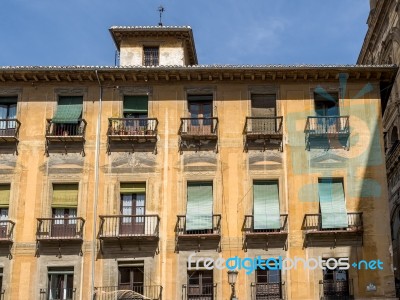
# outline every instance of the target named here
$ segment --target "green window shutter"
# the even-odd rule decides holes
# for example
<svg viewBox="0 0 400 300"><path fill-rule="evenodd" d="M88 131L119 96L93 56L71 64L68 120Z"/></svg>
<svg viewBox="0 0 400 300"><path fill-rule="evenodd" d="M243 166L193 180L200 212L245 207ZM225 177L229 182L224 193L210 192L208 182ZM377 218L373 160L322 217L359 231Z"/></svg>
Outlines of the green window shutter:
<svg viewBox="0 0 400 300"><path fill-rule="evenodd" d="M347 228L348 226L347 213L345 203L343 184L342 180L335 180L331 178L325 179L320 179L318 184L319 188L319 196L321 212L322 220L322 229L333 228Z"/></svg>
<svg viewBox="0 0 400 300"><path fill-rule="evenodd" d="M213 200L212 183L208 182L202 183L189 183L187 189L187 202L186 225L186 230L203 230L212 229Z"/></svg>
<svg viewBox="0 0 400 300"><path fill-rule="evenodd" d="M56 113L52 120L54 124L55 123L77 123L80 118L81 118L83 105L83 97L60 97L59 99Z"/></svg>
<svg viewBox="0 0 400 300"><path fill-rule="evenodd" d="M2 185L0 185L0 208L5 208L9 206L10 192L10 185L4 184Z"/></svg>
<svg viewBox="0 0 400 300"><path fill-rule="evenodd" d="M53 192L52 207L55 208L76 208L78 205L78 184L54 184L53 187Z"/></svg>
<svg viewBox="0 0 400 300"><path fill-rule="evenodd" d="M126 113L147 113L148 111L148 96L126 96L124 97L123 106L123 112Z"/></svg>
<svg viewBox="0 0 400 300"><path fill-rule="evenodd" d="M278 181L257 181L253 183L254 203L254 229L280 229L280 213L279 202Z"/></svg>
<svg viewBox="0 0 400 300"><path fill-rule="evenodd" d="M121 183L120 188L120 193L123 194L136 194L140 193L142 194L146 192L146 184L144 183Z"/></svg>

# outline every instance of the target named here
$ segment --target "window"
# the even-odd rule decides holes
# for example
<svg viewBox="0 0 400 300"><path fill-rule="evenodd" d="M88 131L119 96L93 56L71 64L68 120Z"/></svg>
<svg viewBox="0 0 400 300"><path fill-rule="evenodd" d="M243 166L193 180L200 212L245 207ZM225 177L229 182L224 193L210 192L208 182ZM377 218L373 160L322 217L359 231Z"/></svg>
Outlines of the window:
<svg viewBox="0 0 400 300"><path fill-rule="evenodd" d="M256 278L255 289L256 299L282 299L282 290L281 271L274 268L276 267L272 264L267 267L266 265L264 270L260 268L257 268L256 273Z"/></svg>
<svg viewBox="0 0 400 300"><path fill-rule="evenodd" d="M265 231L271 229L280 229L280 219L279 196L279 184L277 180L270 180L266 181L254 181L253 186L253 191L254 213L253 211L254 219L254 231Z"/></svg>
<svg viewBox="0 0 400 300"><path fill-rule="evenodd" d="M78 184L53 184L52 211L52 219L53 217L51 232L52 237L74 237L77 232L77 216L78 194Z"/></svg>
<svg viewBox="0 0 400 300"><path fill-rule="evenodd" d="M209 300L214 299L213 296L214 291L213 290L213 270L188 270L187 300L198 300L196 299Z"/></svg>
<svg viewBox="0 0 400 300"><path fill-rule="evenodd" d="M343 179L339 178L320 178L318 183L318 187L320 207L322 223L322 229L339 228L347 228L348 226L347 214L345 200L343 184Z"/></svg>
<svg viewBox="0 0 400 300"><path fill-rule="evenodd" d="M144 234L145 230L145 209L146 187L145 183L121 183L120 189L121 197L121 202L120 206L121 210L121 214L125 217L120 218L120 235L140 234Z"/></svg>
<svg viewBox="0 0 400 300"><path fill-rule="evenodd" d="M123 114L125 118L147 118L148 116L148 96L144 95L145 96L124 96L123 107Z"/></svg>
<svg viewBox="0 0 400 300"><path fill-rule="evenodd" d="M337 257L334 262L330 265L330 268L325 268L323 271L323 289L324 297L344 297L349 296L349 279L348 270L343 270L338 267L334 268L337 260L338 261ZM326 266L326 259L324 263Z"/></svg>
<svg viewBox="0 0 400 300"><path fill-rule="evenodd" d="M16 119L17 109L17 97L0 97L0 136L5 136L14 135L16 126L16 122L14 121L5 121L8 119Z"/></svg>
<svg viewBox="0 0 400 300"><path fill-rule="evenodd" d="M10 185L8 184L3 184L1 185L0 186L0 239L3 238L8 238L8 227L9 223L7 222L8 220L9 203L10 195Z"/></svg>
<svg viewBox="0 0 400 300"><path fill-rule="evenodd" d="M186 224L186 233L212 233L213 224L212 220L213 216L213 186L212 182L190 182L187 186L187 201Z"/></svg>
<svg viewBox="0 0 400 300"><path fill-rule="evenodd" d="M73 268L48 268L48 294L49 300L69 300L74 298L73 277L73 272L74 272Z"/></svg>
<svg viewBox="0 0 400 300"><path fill-rule="evenodd" d="M127 299L132 299L131 296L140 296L144 294L144 268L143 263L136 263L136 265L120 264L118 268L118 290L132 291L136 292L132 295L128 295ZM142 299L140 298L138 297L138 299Z"/></svg>
<svg viewBox="0 0 400 300"><path fill-rule="evenodd" d="M254 117L275 117L276 115L276 95L274 94L252 94L251 97L251 116Z"/></svg>
<svg viewBox="0 0 400 300"><path fill-rule="evenodd" d="M57 136L74 135L80 135L82 134L80 126L79 121L82 117L83 101L83 97L79 96L72 96L68 97L64 96L60 96L59 99L55 116L53 117L52 122L54 125L52 130L52 134Z"/></svg>
<svg viewBox="0 0 400 300"><path fill-rule="evenodd" d="M144 65L147 66L158 66L159 64L159 47L144 47Z"/></svg>
<svg viewBox="0 0 400 300"><path fill-rule="evenodd" d="M213 120L212 122L213 111L212 103L213 99L213 95L188 95L188 107L191 120L190 125L190 131L193 132L198 131L204 134L211 133L213 129L212 128Z"/></svg>
<svg viewBox="0 0 400 300"><path fill-rule="evenodd" d="M314 93L314 97L315 111L317 116L338 116L340 115L339 108L338 93L330 93L324 92L326 93Z"/></svg>

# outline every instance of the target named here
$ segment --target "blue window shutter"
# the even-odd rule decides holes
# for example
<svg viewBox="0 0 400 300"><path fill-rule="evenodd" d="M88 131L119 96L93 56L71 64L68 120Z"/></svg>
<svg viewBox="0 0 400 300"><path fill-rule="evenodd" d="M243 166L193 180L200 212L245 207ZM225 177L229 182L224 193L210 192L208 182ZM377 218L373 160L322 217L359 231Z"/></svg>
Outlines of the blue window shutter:
<svg viewBox="0 0 400 300"><path fill-rule="evenodd" d="M320 179L318 184L319 188L319 198L321 211L322 221L322 229L335 228L347 228L348 226L347 214L344 195L343 182L342 180L337 180L330 178Z"/></svg>

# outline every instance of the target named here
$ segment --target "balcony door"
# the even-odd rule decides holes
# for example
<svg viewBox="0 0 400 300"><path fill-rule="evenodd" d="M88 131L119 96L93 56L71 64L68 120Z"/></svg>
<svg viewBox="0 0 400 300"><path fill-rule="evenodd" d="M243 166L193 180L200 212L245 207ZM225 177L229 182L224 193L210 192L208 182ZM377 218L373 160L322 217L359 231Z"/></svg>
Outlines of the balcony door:
<svg viewBox="0 0 400 300"><path fill-rule="evenodd" d="M213 110L212 105L213 95L192 95L188 97L188 106L190 118L196 118L191 120L188 130L192 133L196 133L204 135L205 134L212 134L212 123L213 125L212 119L206 119L213 117L212 112Z"/></svg>
<svg viewBox="0 0 400 300"><path fill-rule="evenodd" d="M64 269L55 268L53 269L49 269L48 274L48 300L72 300L74 291L73 286L73 269L68 269L70 268Z"/></svg>
<svg viewBox="0 0 400 300"><path fill-rule="evenodd" d="M187 299L188 300L210 300L214 299L213 280L213 270L197 270L195 271L188 271Z"/></svg>
<svg viewBox="0 0 400 300"><path fill-rule="evenodd" d="M0 207L0 239L5 239L9 238L8 235L8 221L8 208L4 207Z"/></svg>
<svg viewBox="0 0 400 300"><path fill-rule="evenodd" d="M130 299L128 300L137 299L146 299L142 296L144 293L144 266L130 266L124 267L120 266L118 269L119 273L118 282L118 290L123 291L133 291L133 293L127 293L119 298L117 299Z"/></svg>
<svg viewBox="0 0 400 300"><path fill-rule="evenodd" d="M344 270L334 269L333 270L326 268L323 272L323 289L324 299L347 299L350 295L349 283L348 270Z"/></svg>
<svg viewBox="0 0 400 300"><path fill-rule="evenodd" d="M122 217L120 220L120 235L139 235L145 233L145 193L133 193L131 194L121 194L121 213Z"/></svg>
<svg viewBox="0 0 400 300"><path fill-rule="evenodd" d="M8 119L14 119L16 118L17 110L17 98L15 97L4 97L0 98L0 136L14 136L15 134L16 122L14 121L5 121Z"/></svg>
<svg viewBox="0 0 400 300"><path fill-rule="evenodd" d="M77 212L76 208L53 208L52 220L52 224L51 237L62 237L64 238L73 237L77 234L77 222L76 218L77 216Z"/></svg>
<svg viewBox="0 0 400 300"><path fill-rule="evenodd" d="M255 133L272 133L276 132L278 127L277 120L273 117L276 117L276 94L251 94L251 116L255 119L252 119L251 124L251 131Z"/></svg>
<svg viewBox="0 0 400 300"><path fill-rule="evenodd" d="M271 270L267 268L264 270L260 269L256 270L256 290L255 292L256 296L256 300L273 299L282 299L282 291L281 270Z"/></svg>

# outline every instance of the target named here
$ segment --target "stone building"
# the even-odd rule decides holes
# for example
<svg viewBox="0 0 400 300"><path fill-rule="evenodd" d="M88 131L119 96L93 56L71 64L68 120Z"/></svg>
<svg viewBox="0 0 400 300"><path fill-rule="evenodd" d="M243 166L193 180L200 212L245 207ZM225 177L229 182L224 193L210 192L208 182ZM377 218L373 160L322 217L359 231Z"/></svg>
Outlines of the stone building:
<svg viewBox="0 0 400 300"><path fill-rule="evenodd" d="M399 162L400 152L399 134L400 122L400 100L399 96L400 86L399 76L397 76L389 97L387 105L384 109L383 118L383 122L385 141L386 164L387 168L391 231L394 261L394 271L396 279L398 282L398 296L400 296L400 166ZM358 60L358 64L400 64L400 25L399 21L400 11L399 1L384 1L370 0L370 14L367 22L368 26L368 30ZM389 93L390 89L386 89L385 93Z"/></svg>
<svg viewBox="0 0 400 300"><path fill-rule="evenodd" d="M386 106L387 98L381 86L390 87L398 69L393 66L306 66L259 65L248 66L198 65L191 27L160 27L112 27L110 31L120 55L120 65L99 67L0 67L0 210L0 257L2 298L7 299L103 299L225 300L231 298L231 287L221 259L233 258L244 262L234 283L237 299L345 299L354 298L395 299L389 224L383 221L389 218L382 129L381 109ZM265 261L251 268L251 262L258 257Z"/></svg>

